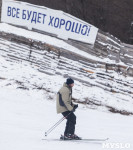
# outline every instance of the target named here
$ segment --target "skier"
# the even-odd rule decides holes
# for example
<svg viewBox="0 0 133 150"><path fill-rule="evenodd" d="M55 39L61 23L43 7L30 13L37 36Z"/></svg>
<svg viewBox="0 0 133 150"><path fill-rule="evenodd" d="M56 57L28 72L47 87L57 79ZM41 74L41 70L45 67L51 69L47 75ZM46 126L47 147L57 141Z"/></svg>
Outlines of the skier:
<svg viewBox="0 0 133 150"><path fill-rule="evenodd" d="M61 89L59 91L57 94L57 98L56 103L57 113L62 113L63 116L66 117L67 121L66 123L66 127L64 132L64 136L61 137L61 138L63 137L63 139L68 140L66 139L70 140L74 139L78 140L81 138L79 137L75 134L73 133L75 133L76 117L74 113L77 108L78 108L78 104L76 105L72 103L72 88L74 85L74 80L70 78L68 78Z"/></svg>

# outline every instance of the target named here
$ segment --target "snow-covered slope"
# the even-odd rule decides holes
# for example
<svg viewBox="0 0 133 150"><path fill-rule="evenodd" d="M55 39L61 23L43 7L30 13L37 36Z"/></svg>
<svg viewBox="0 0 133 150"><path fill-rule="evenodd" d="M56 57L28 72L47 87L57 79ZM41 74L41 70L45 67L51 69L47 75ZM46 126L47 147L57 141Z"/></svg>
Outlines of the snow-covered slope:
<svg viewBox="0 0 133 150"><path fill-rule="evenodd" d="M82 50L71 44L58 39L37 33L29 32L27 30L21 29L4 24L4 27L0 29L0 77L0 150L51 150L55 149L62 150L74 149L79 150L83 149L88 150L88 149L95 150L102 150L102 142L76 143L78 142L73 143L68 141L64 142L56 141L52 141L49 139L58 139L63 132L64 131L65 121L48 136L46 141L44 135L45 131L51 127L51 126L63 116L56 114L55 104L56 94L59 89L65 81L69 75L75 79L75 85L73 89L73 101L84 104L79 104L79 108L76 112L77 118L76 133L84 138L109 138L108 142L119 143L130 143L131 149L133 148L132 135L133 130L132 123L133 125L132 117L133 109L132 111L133 104L132 97L133 81L131 77L119 74L113 70L106 72L105 68L100 67L107 62L107 60L88 53ZM113 114L108 111L129 115L130 116L123 116L119 114ZM108 59L109 64L113 63L113 60Z"/></svg>
<svg viewBox="0 0 133 150"><path fill-rule="evenodd" d="M63 142L57 141L53 141L50 139L58 139L64 131L65 121L49 134L47 138L44 135L45 131L50 128L53 124L59 120L62 116L56 114L55 105L55 101L49 101L47 95L47 91L37 90L38 89L32 90L28 90L16 89L15 84L8 84L12 81L5 81L1 80L0 83L0 149L3 150L51 150L55 149L62 150L62 149L67 150L74 150L72 149L81 150L81 149L88 150L88 149L95 150L102 150L102 142L96 142L80 143L68 141ZM79 108L76 112L77 118L76 133L84 138L104 138L108 137L110 139L106 142L117 143L123 143L123 147L126 143L130 144L131 150L132 150L133 146L133 133L132 135L133 129L132 125L133 121L132 116L123 116L119 114L114 114L102 112L95 110L89 109L85 106L80 104Z"/></svg>
<svg viewBox="0 0 133 150"><path fill-rule="evenodd" d="M76 102L83 103L89 107L94 109L109 110L109 111L128 115L133 113L132 106L133 108L133 81L132 77L126 76L117 72L114 70L108 70L103 67L104 65L106 66L108 62L110 65L115 63L115 61L108 58L104 58L100 57L90 54L83 49L76 48L80 45L73 46L69 42L63 41L59 39L38 33L15 27L5 24L0 24L1 37L0 40L0 70L1 72L0 77L8 80L11 85L21 88L28 89L42 89L48 91L48 95L52 93L52 98L50 98L55 100L55 96L58 90L62 85L68 75L74 79L75 79L75 86L73 94L73 98ZM123 65L128 67L127 65L121 62L116 65Z"/></svg>

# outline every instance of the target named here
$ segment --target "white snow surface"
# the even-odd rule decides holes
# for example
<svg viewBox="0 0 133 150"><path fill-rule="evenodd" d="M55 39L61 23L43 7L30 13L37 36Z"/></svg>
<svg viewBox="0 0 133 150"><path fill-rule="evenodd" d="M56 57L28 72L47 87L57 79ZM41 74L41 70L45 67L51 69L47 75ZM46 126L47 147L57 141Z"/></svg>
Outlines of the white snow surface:
<svg viewBox="0 0 133 150"><path fill-rule="evenodd" d="M20 87L24 86L29 89L33 89L38 87L41 88L45 88L46 91L49 91L48 98L53 99L61 86L66 79L62 77L66 74L73 76L71 77L80 78L94 86L87 86L81 82L75 81L75 86L73 90L73 97L81 102L85 102L87 99L92 101L98 105L87 105L87 107L106 111L108 106L112 107L120 111L133 112L133 99L131 94L127 93L128 91L131 93L132 87L128 86L126 87L114 81L118 79L120 82L131 83L133 86L133 81L131 77L125 77L114 72L110 74L115 80L111 81L105 79L103 80L97 77L97 73L105 73L105 70L98 68L97 69L93 68L89 68L87 65L83 67L78 61L74 61L61 56L61 58L63 61L68 63L67 66L62 67L62 69L58 68L59 64L59 59L51 59L49 56L54 54L50 54L46 51L40 51L40 54L36 53L33 53L33 57L38 61L40 60L47 64L47 62L49 67L46 72L52 73L52 76L39 72L37 66L28 62L22 61L16 62L18 61L11 62L8 53L14 56L22 57L23 59L27 58L30 51L30 49L20 44L20 48L18 43L14 43L10 41L4 39L0 39L0 73L1 71L0 77L6 78L6 82L2 82L2 86L9 85L12 87L19 87L20 81L21 83ZM0 24L0 31L11 33L17 35L22 36L51 44L51 43L55 46L59 46L66 49L79 54L80 55L84 55L83 51L76 48L59 39L44 35L34 32L19 28L3 23L4 24ZM91 70L95 72L92 74L92 78L88 78L88 76L79 75L75 70L66 70L70 67L77 69L83 68L87 70ZM109 92L110 88L110 84L118 93L116 94ZM86 53L84 54L94 60L98 58ZM111 61L107 58L101 61ZM58 72L62 75L57 75L56 72ZM45 58L50 61L48 63ZM126 91L126 94L121 91ZM48 55L44 55L45 52ZM103 90L106 88L108 90ZM44 71L47 69L43 69ZM24 50L24 52L21 51ZM119 63L122 64L122 62Z"/></svg>
<svg viewBox="0 0 133 150"><path fill-rule="evenodd" d="M44 135L45 132L63 116L58 114L57 116L55 106L55 101L51 100L51 101L47 99L47 92L36 90L21 90L14 87L8 86L3 86L1 81L0 83L0 149L3 150L54 150L52 149L59 150L74 150L72 149L81 150L81 149L88 150L88 149L95 150L102 150L102 142L91 142L83 143L79 142L63 141L53 141L50 139L58 139L63 132L65 126L66 120L61 124L46 137ZM84 138L96 139L99 138L110 138L107 142L120 143L130 143L131 145L130 149L133 150L133 125L132 127L133 121L133 116L124 116L117 114L107 113L89 109L83 105L79 105L78 109L75 113L77 117L76 132L78 135Z"/></svg>
<svg viewBox="0 0 133 150"><path fill-rule="evenodd" d="M12 86L17 88L20 85L15 81L21 82L24 87L31 89L36 88L36 86L42 88L40 87L47 89L45 90L50 92L48 94L53 100L61 86L62 86L66 79L64 77L55 74L52 76L39 72L34 64L33 65L28 62L13 62L7 61L8 59L1 56L0 57L0 73L1 71L0 77L5 78L7 79L1 83L4 86L9 84L12 88ZM101 102L101 107L99 106L89 105L87 106L96 109L106 110L106 107L103 107L107 105L114 107L119 110L125 110L128 112L133 112L132 107L133 107L133 103L131 95L126 95L118 93L119 94L114 94L104 90L99 87L95 86L91 86L89 87L80 82L76 81L75 82L75 86L73 89L73 98L77 99L81 101L81 102L86 100L84 99L92 99L96 100L96 103L100 104ZM116 89L118 85L115 82L109 83L105 80L101 81L101 79L96 79L92 80L87 77L83 77L84 79L85 80L94 85L98 85L97 81L106 84L113 84ZM115 79L121 79L127 81L132 82L132 78L130 77L125 78L125 77L118 75L114 72ZM76 76L78 75L73 73L75 72L71 72L71 75ZM61 70L62 73L66 71L62 70ZM94 75L91 76L95 76L95 73Z"/></svg>
<svg viewBox="0 0 133 150"><path fill-rule="evenodd" d="M61 86L66 79L61 76L57 75L52 76L42 73L38 71L36 66L28 63L29 62L11 62L6 60L8 59L3 57L4 52L0 51L0 62L0 150L51 150L55 149L62 150L82 150L80 149L88 150L102 150L102 142L93 142L83 143L67 141L50 141L50 139L59 139L61 133L63 134L66 120L48 136L46 141L44 133L55 123L63 116L56 114L55 99L56 101L56 94ZM133 116L123 116L119 114L114 114L107 112L106 108L101 107L96 110L90 109L90 105L82 105L80 104L78 109L75 113L77 117L76 134L84 138L109 138L108 142L123 143L131 143L131 150L133 149L133 125ZM73 89L73 95L74 97L82 100L86 98L92 98L97 99L105 104L111 105L121 110L125 109L132 112L133 104L131 96L127 95L120 94L114 95L102 89L95 86L91 87L86 86L80 82L75 81L75 85ZM61 40L47 36L14 27L4 24L0 24L0 31L9 32L9 33L18 34L22 36L29 36L26 38L30 38L44 41L44 38L47 43L51 43L52 39L52 44L57 45L72 51L81 52L80 54L84 55L84 53ZM124 77L114 73L115 78L122 79L126 81L132 81L132 78L124 78ZM7 42L0 45L0 49L7 50ZM83 78L91 83L96 84L96 79L92 80L85 77ZM33 89L37 87L36 86L44 89L45 90ZM21 89L22 85L30 90ZM89 54L85 54L89 58ZM106 82L106 80L102 82Z"/></svg>
<svg viewBox="0 0 133 150"><path fill-rule="evenodd" d="M81 149L88 150L88 149L95 150L102 150L102 142L91 142L85 143L66 141L52 141L49 139L59 139L61 133L63 134L65 126L66 121L62 122L53 132L49 134L47 138L43 134L63 116L61 115L56 115L56 106L55 101L56 97L56 93L62 85L65 80L65 78L55 75L54 77L39 72L32 66L27 63L21 63L21 64L13 62L12 63L7 61L2 57L0 56L0 96L0 150L51 150L55 149L62 150L74 150L72 149L81 150ZM131 149L133 149L133 125L133 116L124 116L117 114L108 113L104 110L97 110L89 109L87 105L82 105L80 104L78 109L75 113L77 117L76 134L84 138L96 139L99 138L110 138L107 142L120 143L127 143L131 144ZM15 82L16 80L21 81L29 88L29 90L19 89L19 84ZM85 92L91 95L96 92L102 95L104 93L98 88L96 88L91 91ZM50 93L48 91L42 90L33 89L34 85L42 86L43 85L47 90L54 91ZM77 81L74 88L78 90L82 90L80 88L78 89L79 83L82 88L86 88ZM73 92L74 95L79 96L75 90ZM116 102L114 99L114 106Z"/></svg>

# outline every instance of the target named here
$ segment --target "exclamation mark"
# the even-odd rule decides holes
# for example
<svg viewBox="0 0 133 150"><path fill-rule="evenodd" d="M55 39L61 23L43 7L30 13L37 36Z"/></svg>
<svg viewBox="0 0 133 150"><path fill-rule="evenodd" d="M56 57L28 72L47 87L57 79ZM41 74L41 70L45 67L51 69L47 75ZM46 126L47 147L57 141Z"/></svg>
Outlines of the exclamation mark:
<svg viewBox="0 0 133 150"><path fill-rule="evenodd" d="M89 25L88 30L87 36L89 36L90 31L91 29L91 25L90 27Z"/></svg>

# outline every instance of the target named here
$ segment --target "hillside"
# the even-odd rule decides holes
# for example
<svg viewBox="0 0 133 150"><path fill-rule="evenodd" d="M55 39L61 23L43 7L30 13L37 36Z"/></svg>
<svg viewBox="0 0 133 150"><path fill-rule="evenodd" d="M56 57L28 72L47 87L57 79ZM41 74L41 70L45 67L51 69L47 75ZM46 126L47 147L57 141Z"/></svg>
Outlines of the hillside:
<svg viewBox="0 0 133 150"><path fill-rule="evenodd" d="M133 46L123 42L114 36L101 30L98 30L95 44L93 45L70 39L66 40L60 39L56 34L52 34L32 28L34 29L29 31L26 27L14 26L10 24L0 23L0 150L54 150L52 149L65 150L82 150L103 150L104 141L95 141L91 140L87 142L83 141L60 141L59 138L62 133L63 135L66 119L54 130L46 137L44 136L45 132L59 120L62 116L61 114L57 115L56 110L56 94L65 81L68 76L74 79L75 86L73 88L73 102L79 105L79 106L75 113L77 117L76 128L76 134L85 139L109 139L105 143L110 143L117 144L116 148L117 150L119 145L123 150L132 149L133 145L132 138L133 140L133 130L132 126L133 122L133 58Z"/></svg>
<svg viewBox="0 0 133 150"><path fill-rule="evenodd" d="M2 79L11 80L20 86L20 88L27 89L40 89L48 91L48 95L52 93L52 99L56 100L55 99L56 94L59 88L63 83L65 79L69 76L73 78L76 82L74 90L73 101L81 103L86 104L88 108L106 110L113 112L128 115L133 113L132 107L133 103L132 99L133 95L132 91L133 87L132 73L132 59L129 58L127 63L125 57L129 57L128 52L132 53L129 46L121 43L116 38L99 33L97 38L96 43L93 47L89 45L73 41L72 40L64 41L57 38L35 32L30 31L5 24L0 24L0 49L1 59L3 58L9 63L4 63L1 60L1 72L2 72L0 76ZM21 72L18 75L15 70L16 70L16 63L18 65L22 63L25 63L36 70L42 74L47 75L47 79L41 78L41 75L32 74L27 72L27 76ZM13 73L9 78L8 72L8 70L12 70ZM124 53L127 51L126 55L122 55ZM123 51L119 49L122 47ZM116 54L119 54L118 58ZM36 81L32 80L36 78Z"/></svg>
<svg viewBox="0 0 133 150"><path fill-rule="evenodd" d="M66 121L62 122L59 127L57 127L46 139L44 136L45 131L47 130L56 122L63 116L57 115L55 109L55 102L48 100L47 92L36 89L32 90L28 90L16 89L16 85L12 80L4 81L0 80L0 149L3 150L45 150L43 149L50 150L55 149L62 150L62 148L65 150L71 150L75 149L78 150L85 149L98 150L102 150L102 142L93 142L91 141L87 143L83 143L68 141L54 141L51 139L58 139L63 132ZM128 150L131 150L133 145L132 141L133 137L132 132L132 127L133 121L131 116L123 116L119 114L114 114L102 112L85 108L82 104L81 104L76 112L77 117L76 134L84 138L96 139L99 138L104 138L108 137L109 138L108 142L117 142L125 144L130 142L131 148ZM24 69L30 71L30 73L35 74L36 71L30 67L27 67ZM13 70L9 70L9 78L13 74ZM23 65L18 64L18 73ZM40 76L43 78L44 76Z"/></svg>

